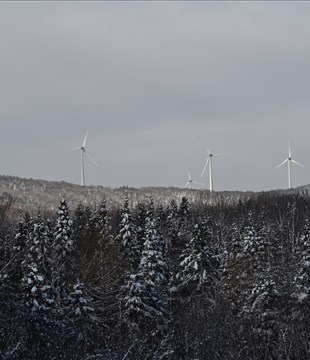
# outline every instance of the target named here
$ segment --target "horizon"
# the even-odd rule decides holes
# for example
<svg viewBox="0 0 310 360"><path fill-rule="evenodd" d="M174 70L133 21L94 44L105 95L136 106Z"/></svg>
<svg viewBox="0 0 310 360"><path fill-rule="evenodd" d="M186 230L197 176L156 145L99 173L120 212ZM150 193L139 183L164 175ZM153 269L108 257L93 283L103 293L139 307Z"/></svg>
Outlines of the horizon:
<svg viewBox="0 0 310 360"><path fill-rule="evenodd" d="M88 184L82 185L78 183L69 182L64 180L52 180L39 178L27 177L23 177L12 175L7 175L1 174L0 178L12 178L24 181L44 182L51 183L55 183L59 184L64 183L70 186L75 186L81 188L94 188L99 187L113 190L117 190L121 189L126 188L134 190L141 190L153 188L156 189L176 189L182 191L198 191L206 191L211 193L208 188L189 188L181 187L170 185L161 186L151 185L147 185L139 187L130 186L125 184L115 187L109 186L102 184ZM240 190L236 189L232 190L213 190L213 194L229 192L230 193L254 193L283 192L293 192L301 188L305 187L310 186L310 182L309 184L304 184L290 189L286 188L280 188L264 190Z"/></svg>

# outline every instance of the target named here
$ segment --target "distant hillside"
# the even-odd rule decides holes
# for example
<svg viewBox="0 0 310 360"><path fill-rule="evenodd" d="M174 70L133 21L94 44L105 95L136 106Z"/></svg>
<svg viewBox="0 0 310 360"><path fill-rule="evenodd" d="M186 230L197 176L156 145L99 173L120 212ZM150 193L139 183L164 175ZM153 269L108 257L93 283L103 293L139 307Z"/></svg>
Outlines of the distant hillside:
<svg viewBox="0 0 310 360"><path fill-rule="evenodd" d="M304 192L308 192L309 194L310 190L310 184L306 185L304 185L297 188L292 191Z"/></svg>
<svg viewBox="0 0 310 360"><path fill-rule="evenodd" d="M109 187L97 186L86 186L84 187L62 181L61 182L22 178L11 176L0 176L0 196L4 193L11 194L14 198L14 208L29 212L46 211L53 211L58 208L61 197L66 199L70 208L74 209L80 202L95 207L99 205L104 197L109 207L117 207L123 204L126 195L133 207L139 202L147 202L152 195L155 203L160 203L167 206L174 199L178 204L185 195L191 202L196 201L205 203L215 199L224 199L230 201L234 201L238 199L252 196L256 193L248 192L222 192L210 194L208 190L191 190L172 187L153 187L135 188L123 187L114 189Z"/></svg>
<svg viewBox="0 0 310 360"><path fill-rule="evenodd" d="M109 207L118 207L124 203L124 199L127 195L131 206L135 206L139 202L148 202L152 196L155 203L160 203L166 206L173 200L180 204L182 197L187 197L189 201L207 203L211 201L218 201L232 203L239 200L257 196L263 192L251 192L231 191L215 192L212 194L207 190L185 189L173 187L153 187L133 188L125 186L118 188L113 188L101 186L82 186L65 182L50 181L35 179L29 179L12 176L0 176L0 196L6 193L12 195L14 199L14 209L35 213L39 210L42 211L53 212L57 209L62 198L66 199L70 208L74 210L79 203L86 204L95 208L100 204L104 197ZM299 192L310 191L310 185L306 185L290 190L281 190L271 191L267 193L280 192Z"/></svg>

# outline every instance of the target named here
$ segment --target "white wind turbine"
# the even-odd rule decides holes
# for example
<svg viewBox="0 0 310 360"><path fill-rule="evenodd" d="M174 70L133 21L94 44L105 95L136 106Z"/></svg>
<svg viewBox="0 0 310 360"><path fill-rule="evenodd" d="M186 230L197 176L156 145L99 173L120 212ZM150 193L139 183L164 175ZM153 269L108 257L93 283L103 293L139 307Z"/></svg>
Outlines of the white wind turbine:
<svg viewBox="0 0 310 360"><path fill-rule="evenodd" d="M287 162L288 164L288 181L289 189L293 188L292 187L291 174L291 164L292 162L304 168L305 167L293 159L292 158L291 154L290 143L288 143L288 149L289 151L288 158L283 161L282 163L275 167L275 169L277 169L283 165Z"/></svg>
<svg viewBox="0 0 310 360"><path fill-rule="evenodd" d="M184 187L184 188L191 189L191 185L194 184L205 186L206 185L192 180L191 176L188 169L186 167L188 177L188 181Z"/></svg>
<svg viewBox="0 0 310 360"><path fill-rule="evenodd" d="M207 147L206 149L208 153L208 156L204 167L201 175L202 177L204 173L208 165L209 165L209 176L210 192L213 192L213 182L212 165L212 158L218 156L225 155L223 154L215 154L211 153L211 152Z"/></svg>
<svg viewBox="0 0 310 360"><path fill-rule="evenodd" d="M86 150L85 148L88 134L89 130L89 128L88 128L82 145L71 150L80 150L81 152L81 185L84 186L85 186L85 181L84 162L84 154L88 156L88 158L96 165L94 166L98 166L96 162L95 161Z"/></svg>

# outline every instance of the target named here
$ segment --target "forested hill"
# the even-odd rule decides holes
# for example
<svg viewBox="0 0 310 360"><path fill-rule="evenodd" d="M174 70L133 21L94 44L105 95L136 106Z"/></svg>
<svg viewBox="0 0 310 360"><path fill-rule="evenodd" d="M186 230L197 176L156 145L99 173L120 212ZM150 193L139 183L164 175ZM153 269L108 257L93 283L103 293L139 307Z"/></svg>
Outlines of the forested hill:
<svg viewBox="0 0 310 360"><path fill-rule="evenodd" d="M293 360L310 359L310 197L307 192L291 193L270 192L257 194L231 202L216 198L216 202L188 201L184 196L179 204L172 200L168 205L153 202L152 198L135 206L125 196L121 205L109 208L104 199L96 209L88 203L69 208L66 200L61 200L53 216L47 218L38 212L33 217L24 212L22 216L14 216L7 222L5 216L11 204L2 200L11 196L3 193L0 209L0 359L40 360L45 359L80 360L191 360L280 359ZM25 195L27 199L27 188L24 180Z"/></svg>
<svg viewBox="0 0 310 360"><path fill-rule="evenodd" d="M152 197L155 203L167 205L173 200L179 204L184 195L190 202L198 202L207 203L216 196L230 201L247 198L256 194L249 192L224 192L213 194L212 199L209 190L191 190L173 187L155 187L133 188L125 186L118 188L113 188L101 186L82 186L61 181L61 182L22 178L10 176L0 176L0 195L4 193L12 195L14 199L14 208L18 210L33 212L42 211L56 211L62 198L66 199L70 208L76 208L79 203L94 207L98 207L104 197L109 207L118 207L123 204L125 196L128 197L130 203L134 206L139 202L147 202Z"/></svg>
<svg viewBox="0 0 310 360"><path fill-rule="evenodd" d="M53 182L2 176L0 184L0 359L40 360L45 359L150 360L289 359L310 359L310 197L307 187L289 191L251 192L223 192L210 194L207 190L189 190L174 188L126 188L113 189L100 186L84 187L63 182Z"/></svg>

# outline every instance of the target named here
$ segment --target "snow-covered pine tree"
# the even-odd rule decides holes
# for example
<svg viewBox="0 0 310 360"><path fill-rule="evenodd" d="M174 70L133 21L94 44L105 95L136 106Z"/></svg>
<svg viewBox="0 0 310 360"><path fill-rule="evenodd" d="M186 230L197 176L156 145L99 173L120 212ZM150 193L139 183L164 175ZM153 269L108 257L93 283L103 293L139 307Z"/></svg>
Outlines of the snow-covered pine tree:
<svg viewBox="0 0 310 360"><path fill-rule="evenodd" d="M182 197L182 199L178 209L178 213L179 231L178 236L180 244L184 244L183 245L187 243L189 239L189 235L192 227L191 212L191 206L187 198L186 197Z"/></svg>
<svg viewBox="0 0 310 360"><path fill-rule="evenodd" d="M235 221L228 225L228 235L225 240L225 244L223 252L220 259L220 280L218 289L219 289L218 295L222 298L222 303L226 302L229 306L231 308L232 312L236 311L236 305L238 301L240 294L240 269L243 269L243 251L241 238L240 229L241 224Z"/></svg>
<svg viewBox="0 0 310 360"><path fill-rule="evenodd" d="M237 223L235 222L234 221L230 228L230 234L228 238L228 245L227 243L228 255L227 253L228 260L232 261L237 258L237 259L241 257L242 255L242 243L241 238L240 229Z"/></svg>
<svg viewBox="0 0 310 360"><path fill-rule="evenodd" d="M179 263L179 258L181 255L184 248L189 241L190 235L185 226L182 222L179 215L179 210L176 202L172 200L167 210L167 217L163 233L163 235L167 241L167 248L168 256L170 260L170 267L173 278L178 271Z"/></svg>
<svg viewBox="0 0 310 360"><path fill-rule="evenodd" d="M112 228L111 223L111 218L109 215L109 211L106 204L106 200L104 199L103 199L100 205L96 219L96 227L98 231L99 229L100 236L106 239L106 241L113 241L113 237L111 232Z"/></svg>
<svg viewBox="0 0 310 360"><path fill-rule="evenodd" d="M93 233L97 226L96 219L97 221L96 216L93 212L91 208L88 206L86 206L81 203L79 203L74 213L75 232L79 235L80 238L87 237L91 234Z"/></svg>
<svg viewBox="0 0 310 360"><path fill-rule="evenodd" d="M82 234L86 232L86 231L88 220L85 213L85 208L81 202L80 201L74 212L74 216L76 229L75 229L77 233L81 233Z"/></svg>
<svg viewBox="0 0 310 360"><path fill-rule="evenodd" d="M179 245L179 226L180 226L179 222L178 211L178 207L175 201L173 199L170 203L170 205L167 210L167 224L166 235L167 235L170 246L174 247L175 245Z"/></svg>
<svg viewBox="0 0 310 360"><path fill-rule="evenodd" d="M52 255L52 280L54 288L58 294L63 294L65 291L65 285L70 282L71 278L75 278L76 263L76 259L74 255L75 245L75 240L73 228L73 222L69 215L69 211L66 200L62 199L60 205L57 215L56 223L54 229L54 239Z"/></svg>
<svg viewBox="0 0 310 360"><path fill-rule="evenodd" d="M43 311L48 310L54 302L50 292L50 280L49 278L50 274L49 251L48 237L45 224L44 224L40 214L35 220L30 220L27 225L28 230L26 238L26 246L24 259L22 263L23 274L22 281L22 287L26 305L29 306L32 312Z"/></svg>
<svg viewBox="0 0 310 360"><path fill-rule="evenodd" d="M43 272L45 273L49 273L49 264L48 260L49 256L50 246L49 238L48 229L42 219L42 217L40 213L35 220L34 225L33 234L34 232L34 244L36 249L37 257L37 262L40 263L40 267L41 267Z"/></svg>
<svg viewBox="0 0 310 360"><path fill-rule="evenodd" d="M83 283L78 279L77 279L75 283L69 287L71 290L69 294L68 316L73 319L80 319L85 316L87 317L94 318L94 308L92 304L92 298L85 293L85 287Z"/></svg>
<svg viewBox="0 0 310 360"><path fill-rule="evenodd" d="M33 221L27 213L19 223L10 241L10 257L9 261L1 268L0 291L1 313L0 326L0 358L8 359L9 358L23 358L22 354L27 345L30 323L33 322L34 315L31 311L31 307L29 295L30 285L25 284L24 280L29 272L28 263L29 258L28 253L30 245L29 234L33 228Z"/></svg>
<svg viewBox="0 0 310 360"><path fill-rule="evenodd" d="M180 218L182 222L191 220L190 219L191 213L190 204L187 198L186 197L182 197L181 202L179 206L178 213Z"/></svg>
<svg viewBox="0 0 310 360"><path fill-rule="evenodd" d="M39 280L37 288L39 292L40 300L43 309L46 310L50 308L54 302L53 295L51 291L51 274L52 270L51 247L51 236L49 227L45 225L40 214L39 214L34 223L33 236L34 245L36 249L37 258L36 259L37 266L42 278Z"/></svg>
<svg viewBox="0 0 310 360"><path fill-rule="evenodd" d="M156 223L161 234L163 234L166 232L167 222L167 213L164 208L162 204L158 204L158 205L156 209L155 216Z"/></svg>
<svg viewBox="0 0 310 360"><path fill-rule="evenodd" d="M176 281L178 290L187 294L197 291L204 291L205 289L214 285L218 276L218 272L219 264L216 256L210 245L211 241L211 234L206 220L201 220L195 224L192 233L192 237L187 247L183 251L180 257L179 270L176 275Z"/></svg>
<svg viewBox="0 0 310 360"><path fill-rule="evenodd" d="M255 225L252 211L250 210L248 214L248 216L247 223L242 232L242 237L243 253L246 255L255 256L256 254L257 247L259 240L260 242L260 237L257 231L257 227Z"/></svg>
<svg viewBox="0 0 310 360"><path fill-rule="evenodd" d="M145 224L147 215L144 204L140 203L138 203L137 211L135 219L136 229L136 233L137 243L139 250L140 256L143 248L143 244L145 240Z"/></svg>
<svg viewBox="0 0 310 360"><path fill-rule="evenodd" d="M146 221L145 240L140 263L136 274L131 275L125 288L127 289L127 295L124 300L125 304L125 315L131 323L143 328L146 326L155 326L159 330L163 330L167 321L167 284L168 268L164 254L164 241L157 231L154 219L147 217Z"/></svg>
<svg viewBox="0 0 310 360"><path fill-rule="evenodd" d="M152 196L151 196L149 200L149 203L148 203L146 216L150 218L154 219L155 215L155 209L154 200Z"/></svg>
<svg viewBox="0 0 310 360"><path fill-rule="evenodd" d="M98 227L97 214L90 206L86 206L80 203L76 209L74 213L74 232L77 262L79 263L79 268L81 272L81 276L85 279L89 277L92 278L94 274L97 263L96 264L96 259L98 247L98 243L100 239L100 231Z"/></svg>
<svg viewBox="0 0 310 360"><path fill-rule="evenodd" d="M303 230L298 242L299 246L299 250L296 255L297 257L297 272L294 280L295 288L294 297L298 299L299 302L304 302L306 299L309 303L310 287L310 222L308 218L306 218L304 223Z"/></svg>
<svg viewBox="0 0 310 360"><path fill-rule="evenodd" d="M279 304L281 304L281 297L277 289L274 281L270 279L265 279L261 278L253 287L245 301L241 314L241 318L244 319L243 324L247 324L251 334L246 334L247 338L249 335L253 338L257 345L256 352L263 354L263 358L270 359L282 358L281 353L284 349L278 348L281 323L281 306L279 309Z"/></svg>
<svg viewBox="0 0 310 360"><path fill-rule="evenodd" d="M70 332L69 336L72 340L76 346L83 348L91 345L92 341L91 335L94 335L94 327L97 321L94 309L93 303L93 299L88 295L84 285L78 278L69 288L68 299L68 304L66 308L67 317L70 324L68 328Z"/></svg>
<svg viewBox="0 0 310 360"><path fill-rule="evenodd" d="M246 269L247 273L256 278L264 278L269 270L270 266L270 260L271 254L270 250L271 246L270 239L270 229L264 224L264 220L262 216L260 217L258 222L254 220L254 214L249 210L247 224L244 228L242 232L242 242L243 248L242 255L244 259L247 264Z"/></svg>
<svg viewBox="0 0 310 360"><path fill-rule="evenodd" d="M95 281L98 286L97 290L102 293L111 293L111 288L116 287L111 284L115 283L116 263L119 253L118 254L119 248L117 242L113 238L111 222L111 218L109 214L109 211L106 205L106 201L107 200L103 199L97 213L96 220L96 245L94 257L95 267Z"/></svg>
<svg viewBox="0 0 310 360"><path fill-rule="evenodd" d="M270 233L269 235L270 230L264 223L264 219L262 215L258 218L258 221L255 221L252 211L249 211L248 218L248 223L245 227L242 232L242 237L243 251L244 255L248 255L251 256L253 265L257 273L261 271L258 269L263 263L265 268L268 267L264 265L269 262L270 258L269 249L270 251Z"/></svg>
<svg viewBox="0 0 310 360"><path fill-rule="evenodd" d="M120 226L119 232L117 238L121 244L121 256L125 266L131 274L135 270L136 270L140 261L140 257L141 255L139 246L137 241L136 228L135 224L133 220L131 210L129 207L129 202L126 196L125 200L122 213L121 215Z"/></svg>
<svg viewBox="0 0 310 360"><path fill-rule="evenodd" d="M20 220L12 240L11 249L6 249L10 251L9 259L2 269L1 278L6 282L10 282L12 286L19 286L23 275L22 263L24 259L25 255L25 250L28 243L28 234L31 227L31 222L30 218L27 214L24 218Z"/></svg>

